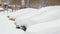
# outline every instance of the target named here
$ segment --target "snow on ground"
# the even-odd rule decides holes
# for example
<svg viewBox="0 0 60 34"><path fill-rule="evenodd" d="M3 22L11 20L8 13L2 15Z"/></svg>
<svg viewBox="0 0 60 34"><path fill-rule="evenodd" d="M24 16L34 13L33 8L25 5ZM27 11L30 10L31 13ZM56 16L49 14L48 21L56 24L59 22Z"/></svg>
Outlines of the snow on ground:
<svg viewBox="0 0 60 34"><path fill-rule="evenodd" d="M48 7L44 7L44 8L39 9L39 11L35 11L35 12L37 12L38 14L35 14L34 11L30 13L30 12L16 18L16 24L21 26L22 25L30 26L30 25L37 24L37 23L43 23L43 22L52 21L52 20L59 19L60 18L60 6L48 6ZM40 12L39 14L38 12ZM40 11L41 11L41 12Z"/></svg>
<svg viewBox="0 0 60 34"><path fill-rule="evenodd" d="M32 34L60 34L60 19L56 20L48 22L36 24L28 27L26 31L27 33Z"/></svg>
<svg viewBox="0 0 60 34"><path fill-rule="evenodd" d="M22 34L26 33L22 30L14 28L17 26L13 25L15 24L8 20L8 19L4 14L0 14L0 34Z"/></svg>

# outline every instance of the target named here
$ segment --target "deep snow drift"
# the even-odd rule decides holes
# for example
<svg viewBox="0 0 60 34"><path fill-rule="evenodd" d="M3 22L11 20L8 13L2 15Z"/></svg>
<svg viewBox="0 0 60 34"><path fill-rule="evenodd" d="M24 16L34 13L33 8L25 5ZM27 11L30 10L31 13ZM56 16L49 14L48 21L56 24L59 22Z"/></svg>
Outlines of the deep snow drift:
<svg viewBox="0 0 60 34"><path fill-rule="evenodd" d="M59 19L60 18L60 6L48 6L48 7L43 7L43 8L39 9L39 11L37 11L37 14L34 14L34 10L33 13L32 12L31 13L30 12L26 14L23 15L16 18L16 24L21 26L22 25L30 26L30 25L37 24L37 23L43 23L44 22L52 21L52 20ZM36 12L36 11L35 11ZM41 12L40 11L41 11ZM40 13L39 13L40 12Z"/></svg>
<svg viewBox="0 0 60 34"><path fill-rule="evenodd" d="M27 28L26 32L29 34L60 34L60 19L56 20L49 22L37 24L31 26Z"/></svg>
<svg viewBox="0 0 60 34"><path fill-rule="evenodd" d="M22 34L26 33L22 30L16 29L15 27L17 26L13 25L15 24L8 20L8 19L5 15L1 14L0 15L0 34Z"/></svg>

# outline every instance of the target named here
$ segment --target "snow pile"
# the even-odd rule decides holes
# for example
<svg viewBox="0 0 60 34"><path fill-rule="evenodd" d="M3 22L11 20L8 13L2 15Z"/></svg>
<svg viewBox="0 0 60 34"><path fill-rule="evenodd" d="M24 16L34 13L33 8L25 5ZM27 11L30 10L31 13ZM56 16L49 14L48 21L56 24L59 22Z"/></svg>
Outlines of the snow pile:
<svg viewBox="0 0 60 34"><path fill-rule="evenodd" d="M56 20L49 22L37 24L31 26L27 28L26 32L30 34L60 34L60 19Z"/></svg>
<svg viewBox="0 0 60 34"><path fill-rule="evenodd" d="M14 27L17 27L13 24L15 23L10 22L5 15L1 14L0 15L0 34L22 34L26 33L22 30L19 30Z"/></svg>
<svg viewBox="0 0 60 34"><path fill-rule="evenodd" d="M25 14L16 18L16 24L21 26L22 25L30 26L30 25L37 24L37 23L43 23L44 22L52 21L52 20L59 19L60 18L60 6L48 6L48 7L44 7L44 8L39 9L39 11L33 11ZM41 11L41 12L40 12ZM36 13L36 14L35 13ZM38 14L37 14L38 13Z"/></svg>

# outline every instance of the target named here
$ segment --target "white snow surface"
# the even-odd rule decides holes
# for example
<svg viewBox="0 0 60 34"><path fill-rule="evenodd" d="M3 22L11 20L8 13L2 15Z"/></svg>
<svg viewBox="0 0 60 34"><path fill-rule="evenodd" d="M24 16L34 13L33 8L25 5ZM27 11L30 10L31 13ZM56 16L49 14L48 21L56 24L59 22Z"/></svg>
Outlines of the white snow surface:
<svg viewBox="0 0 60 34"><path fill-rule="evenodd" d="M36 24L28 27L26 31L27 33L32 34L60 34L60 19L56 20L48 22Z"/></svg>
<svg viewBox="0 0 60 34"><path fill-rule="evenodd" d="M13 23L10 21L8 19L5 15L0 13L0 34L22 34L26 33L22 30L16 29L14 23Z"/></svg>
<svg viewBox="0 0 60 34"><path fill-rule="evenodd" d="M37 23L44 23L44 22L52 21L52 20L55 20L60 18L60 6L48 6L48 7L44 7L40 9L38 11L35 11L35 12L34 11L32 12L31 13L29 12L30 13L25 14L16 18L16 24L21 26L22 25L30 26L34 24L37 24ZM35 12L38 12L35 14ZM40 11L41 11L41 12ZM40 13L39 13L40 12Z"/></svg>

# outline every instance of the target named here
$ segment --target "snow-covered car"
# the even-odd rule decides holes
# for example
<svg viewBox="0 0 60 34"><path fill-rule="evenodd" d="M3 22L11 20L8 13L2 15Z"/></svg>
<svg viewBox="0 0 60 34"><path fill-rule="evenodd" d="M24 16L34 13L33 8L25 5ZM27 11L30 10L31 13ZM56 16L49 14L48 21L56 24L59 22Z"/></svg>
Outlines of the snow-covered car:
<svg viewBox="0 0 60 34"><path fill-rule="evenodd" d="M52 21L60 18L60 6L48 6L48 7L43 7L43 8L39 9L39 11L37 12L38 14L34 14L34 12L33 13L29 13L27 15L25 14L25 15L23 15L16 18L16 25L19 25L19 26L24 25L28 27L34 24L37 24L37 23L44 23L44 22ZM39 14L38 12L40 12ZM41 11L41 12L40 11ZM34 15L33 15L34 14Z"/></svg>

